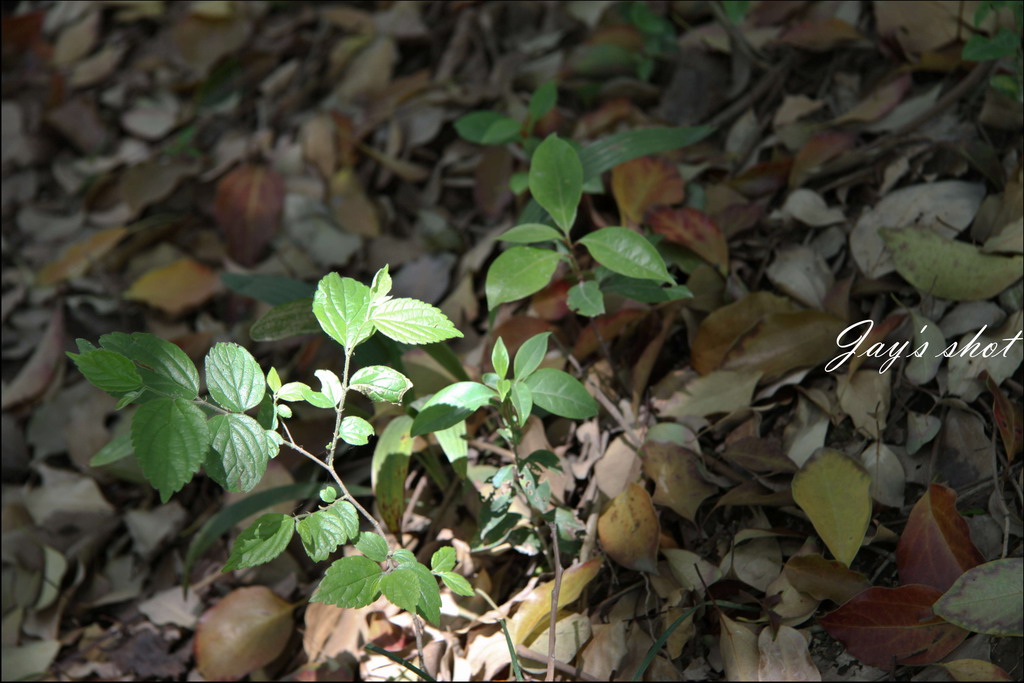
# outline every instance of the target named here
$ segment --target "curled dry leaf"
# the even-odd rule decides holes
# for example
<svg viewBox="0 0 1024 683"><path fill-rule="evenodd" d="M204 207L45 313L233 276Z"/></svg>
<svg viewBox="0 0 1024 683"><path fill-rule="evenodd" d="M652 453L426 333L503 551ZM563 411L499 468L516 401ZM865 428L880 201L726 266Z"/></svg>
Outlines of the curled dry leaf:
<svg viewBox="0 0 1024 683"><path fill-rule="evenodd" d="M630 484L625 490L613 499L598 520L598 537L606 553L619 564L629 569L657 574L657 556L660 533L660 524L650 496L644 488L637 484Z"/></svg>
<svg viewBox="0 0 1024 683"><path fill-rule="evenodd" d="M251 586L236 589L223 598L218 604L204 613L197 628L194 642L197 669L206 680L235 680L273 661L285 648L293 630L292 611L295 606L278 597L273 591L263 586Z"/></svg>

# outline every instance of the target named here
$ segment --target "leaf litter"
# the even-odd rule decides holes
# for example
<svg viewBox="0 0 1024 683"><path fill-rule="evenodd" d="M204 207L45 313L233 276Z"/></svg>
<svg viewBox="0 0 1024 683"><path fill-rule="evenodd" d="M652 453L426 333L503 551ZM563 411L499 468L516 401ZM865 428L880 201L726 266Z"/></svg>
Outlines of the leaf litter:
<svg viewBox="0 0 1024 683"><path fill-rule="evenodd" d="M961 60L964 39L1014 25L1010 10L973 22L973 8L953 3L759 3L734 16L730 3L378 3L292 6L221 1L190 3L24 3L3 11L4 678L236 678L246 675L309 680L405 675L367 642L412 661L417 651L413 620L384 601L349 611L306 601L320 573L290 553L250 571L220 574L230 539L214 539L185 576L179 562L194 524L248 499L308 479L303 462L282 451L254 491L220 495L198 482L161 507L120 435L127 421L83 389L63 358L73 339L116 331L152 331L199 360L216 341L236 341L301 381L338 360L317 335L288 336L309 320L291 317L266 341L250 328L271 306L308 297L301 287L333 269L360 280L390 262L397 289L438 303L464 333L447 362L410 351L405 365L421 393L489 371L490 349L500 335L511 353L536 332L549 331L555 343L541 364L582 376L602 412L587 423L531 418L531 440L563 464L544 478L565 508L554 655L556 678L785 680L866 680L932 662L963 680L1003 679L1019 666L1019 604L1022 417L1021 108L988 86L989 63ZM424 667L438 679L513 677L500 621L506 621L527 677L541 679L547 666L553 574L535 531L524 521L496 545L473 544L482 519L478 494L506 457L488 423L470 415L460 465L430 440L410 439L407 489L381 488L382 514L417 555L451 542L458 553L457 571L496 602L442 591L442 627L426 626ZM617 133L661 126L714 125L713 135L682 149L655 149L589 177L572 235L578 239L609 226L647 235L694 297L673 304L622 285L579 316L574 275L552 260L529 292L494 289L484 281L488 262L516 257L493 238L519 221L532 143L521 135L544 83L556 104L530 125L585 145ZM847 361L827 370L845 328L865 319L874 325ZM341 475L369 488L373 443L349 453ZM289 282L287 302L236 287L229 276ZM459 139L460 115L490 110L484 146ZM294 430L310 443L329 438L331 424L300 414ZM308 504L298 497L258 511L290 514ZM380 431L404 413L389 408L368 417ZM994 636L961 657L968 630ZM450 492L460 471L471 482L466 498Z"/></svg>

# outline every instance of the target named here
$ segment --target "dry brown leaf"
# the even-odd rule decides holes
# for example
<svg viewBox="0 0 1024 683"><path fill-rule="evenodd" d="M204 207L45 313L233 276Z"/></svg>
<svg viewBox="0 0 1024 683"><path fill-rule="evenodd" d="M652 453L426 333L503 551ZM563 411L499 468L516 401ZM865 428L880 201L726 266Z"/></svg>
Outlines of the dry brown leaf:
<svg viewBox="0 0 1024 683"><path fill-rule="evenodd" d="M674 444L649 441L643 446L643 466L645 475L656 484L653 503L667 506L684 518L692 522L696 520L697 509L704 500L717 492L717 487L707 481L701 476L699 456L693 451Z"/></svg>
<svg viewBox="0 0 1024 683"><path fill-rule="evenodd" d="M3 410L37 397L48 387L64 364L64 323L63 306L57 305L51 315L49 323L32 355L9 385L5 386L0 400Z"/></svg>
<svg viewBox="0 0 1024 683"><path fill-rule="evenodd" d="M160 309L175 316L204 303L217 292L220 286L220 280L216 273L206 266L190 258L182 258L167 266L151 270L136 280L124 294L124 298L142 302Z"/></svg>
<svg viewBox="0 0 1024 683"><path fill-rule="evenodd" d="M58 259L44 267L38 274L37 283L41 285L52 285L64 280L80 277L86 273L90 267L115 247L128 232L127 228L110 228L96 233L66 248Z"/></svg>
<svg viewBox="0 0 1024 683"><path fill-rule="evenodd" d="M624 491L613 499L600 517L598 523L598 537L606 553L619 564L629 569L657 574L657 555L660 531L660 525L650 496L644 488L637 484L630 484Z"/></svg>
<svg viewBox="0 0 1024 683"><path fill-rule="evenodd" d="M808 641L798 630L783 624L773 638L771 628L764 628L758 637L759 660L758 669L758 681L822 681L821 675L811 658L808 648Z"/></svg>

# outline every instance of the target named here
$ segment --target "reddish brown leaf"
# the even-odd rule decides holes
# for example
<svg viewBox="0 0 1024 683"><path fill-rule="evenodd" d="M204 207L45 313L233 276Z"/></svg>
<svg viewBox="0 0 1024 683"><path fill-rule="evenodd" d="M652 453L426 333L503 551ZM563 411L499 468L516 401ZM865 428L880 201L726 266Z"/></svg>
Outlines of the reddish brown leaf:
<svg viewBox="0 0 1024 683"><path fill-rule="evenodd" d="M804 145L795 156L789 174L789 188L795 188L801 186L807 179L813 177L824 164L853 148L856 139L854 134L841 131L826 131L815 136Z"/></svg>
<svg viewBox="0 0 1024 683"><path fill-rule="evenodd" d="M839 604L843 604L871 586L869 580L861 573L850 569L837 560L829 560L818 554L792 556L783 568L789 581L796 589L809 594L818 599L828 599Z"/></svg>
<svg viewBox="0 0 1024 683"><path fill-rule="evenodd" d="M779 161L765 162L754 166L728 182L729 186L749 198L754 198L773 193L786 186L793 160L789 159Z"/></svg>
<svg viewBox="0 0 1024 683"><path fill-rule="evenodd" d="M197 668L205 680L235 680L273 661L283 650L287 644L294 626L291 614L294 606L279 598L273 591L263 586L250 586L236 589L223 598L218 604L204 613L197 628L194 644Z"/></svg>
<svg viewBox="0 0 1024 683"><path fill-rule="evenodd" d="M487 363L487 367L491 370L489 361L494 341L500 337L504 342L510 358L514 358L520 346L531 337L544 332L555 332L557 328L547 321L524 315L518 315L510 318L493 330L491 334L489 343L483 357Z"/></svg>
<svg viewBox="0 0 1024 683"><path fill-rule="evenodd" d="M907 316L906 313L898 312L890 315L880 324L874 325L861 343L860 348L862 353L870 349L876 344L880 343L894 330L902 323ZM849 375L852 376L863 362L867 359L867 355L861 355L860 353L850 358Z"/></svg>
<svg viewBox="0 0 1024 683"><path fill-rule="evenodd" d="M994 421L1000 433L1007 458L1012 462L1018 452L1024 448L1024 408L1019 404L1012 404L1006 396L986 372L985 377L986 386L993 397L993 403L992 408Z"/></svg>
<svg viewBox="0 0 1024 683"><path fill-rule="evenodd" d="M618 165L612 169L611 180L612 193L619 208L622 224L631 227L638 227L648 210L656 206L670 206L681 202L684 197L684 183L675 165L663 159L652 157L642 157Z"/></svg>
<svg viewBox="0 0 1024 683"><path fill-rule="evenodd" d="M971 540L969 527L956 508L956 492L949 488L938 484L932 484L928 490L914 506L897 546L896 552L897 564L901 582L907 584L923 584L944 592L967 570L985 561Z"/></svg>
<svg viewBox="0 0 1024 683"><path fill-rule="evenodd" d="M279 230L285 190L284 179L275 171L263 165L245 165L237 168L222 178L218 184L214 209L217 220L225 234L228 252L233 259L242 265L251 266L257 263L266 247Z"/></svg>
<svg viewBox="0 0 1024 683"><path fill-rule="evenodd" d="M818 621L831 636L842 642L850 653L866 664L888 670L895 664L920 666L936 662L957 647L968 635L967 631L942 620L932 612L932 605L943 593L929 586L913 584L892 588L874 587L862 592L831 613Z"/></svg>
<svg viewBox="0 0 1024 683"><path fill-rule="evenodd" d="M564 279L556 279L543 289L536 293L531 300L531 304L535 312L542 318L548 321L555 322L565 317L569 312L567 301L567 295L572 283Z"/></svg>
<svg viewBox="0 0 1024 683"><path fill-rule="evenodd" d="M596 332L600 329L601 337L608 343L620 334L631 324L647 315L648 311L639 309L624 309L612 314L595 317L590 324L582 331L573 348L573 354L576 358L581 360L598 350L600 343Z"/></svg>
<svg viewBox="0 0 1024 683"><path fill-rule="evenodd" d="M722 232L712 219L704 212L688 207L678 209L663 208L653 211L648 219L653 231L664 236L669 241L690 249L706 261L718 267L719 272L728 274L728 245Z"/></svg>
<svg viewBox="0 0 1024 683"><path fill-rule="evenodd" d="M754 292L739 300L712 312L699 326L692 347L692 364L697 373L706 374L719 367L731 347L739 337L754 327L762 318L771 313L796 311L796 307L785 298L766 292Z"/></svg>
<svg viewBox="0 0 1024 683"><path fill-rule="evenodd" d="M835 17L805 21L797 24L788 30L779 38L779 42L816 52L828 51L841 44L863 38L862 34L847 22Z"/></svg>
<svg viewBox="0 0 1024 683"><path fill-rule="evenodd" d="M513 158L506 146L491 146L485 148L474 172L474 196L477 206L486 217L495 218L501 213L512 198L512 194L508 185L513 168Z"/></svg>
<svg viewBox="0 0 1024 683"><path fill-rule="evenodd" d="M0 401L3 409L34 398L40 394L48 387L59 367L65 360L64 353L64 319L62 306L58 305L54 310L47 328L31 356L11 383L5 387Z"/></svg>

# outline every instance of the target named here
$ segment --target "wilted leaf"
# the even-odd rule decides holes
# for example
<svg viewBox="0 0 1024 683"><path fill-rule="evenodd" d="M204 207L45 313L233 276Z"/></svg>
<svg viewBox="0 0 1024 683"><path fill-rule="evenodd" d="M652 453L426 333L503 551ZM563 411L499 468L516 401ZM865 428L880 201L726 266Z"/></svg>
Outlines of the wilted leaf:
<svg viewBox="0 0 1024 683"><path fill-rule="evenodd" d="M220 283L216 273L205 265L187 257L178 260L167 266L149 271L134 282L124 294L124 298L142 302L160 309L175 316L204 303L219 289Z"/></svg>
<svg viewBox="0 0 1024 683"><path fill-rule="evenodd" d="M613 499L598 520L598 536L602 546L608 555L619 564L629 569L656 574L657 555L660 531L660 525L649 494L642 486L634 483L629 485L624 491Z"/></svg>
<svg viewBox="0 0 1024 683"><path fill-rule="evenodd" d="M860 465L837 450L826 448L817 456L808 461L794 477L792 484L793 498L808 516L819 535L836 558L848 567L860 548L870 520L872 505L870 494L870 476Z"/></svg>
<svg viewBox="0 0 1024 683"><path fill-rule="evenodd" d="M722 274L727 273L729 256L727 241L718 226L706 213L689 207L678 209L663 208L652 212L649 218L652 231L663 236L669 241L688 248L709 263L717 267Z"/></svg>
<svg viewBox="0 0 1024 683"><path fill-rule="evenodd" d="M897 588L873 587L861 593L834 611L818 620L828 633L844 644L849 652L865 664L881 668L890 668L895 664L919 666L937 661L949 653L965 639L969 633L933 614L932 606L941 595L940 591L928 586L918 585L904 585Z"/></svg>
<svg viewBox="0 0 1024 683"><path fill-rule="evenodd" d="M1020 404L1012 404L1003 392L987 374L985 378L986 385L993 398L992 410L994 421L999 431L1004 446L1004 450L1009 461L1013 461L1017 453L1024 449L1024 410Z"/></svg>
<svg viewBox="0 0 1024 683"><path fill-rule="evenodd" d="M897 546L896 555L901 582L907 584L924 584L945 592L965 571L982 563L983 558L971 540L969 527L956 508L956 492L949 488L938 484L932 484L914 506Z"/></svg>
<svg viewBox="0 0 1024 683"><path fill-rule="evenodd" d="M684 184L676 166L663 159L652 157L642 157L617 166L612 170L611 181L611 190L619 208L622 224L632 227L637 227L643 222L646 212L652 207L661 205L668 206L680 203L684 197Z"/></svg>
<svg viewBox="0 0 1024 683"><path fill-rule="evenodd" d="M934 607L935 613L953 623L972 631L999 636L1021 636L1024 632L1024 615L1020 608L1024 592L1024 559L1018 557L992 561L970 569L955 581L946 593L939 598Z"/></svg>
<svg viewBox="0 0 1024 683"><path fill-rule="evenodd" d="M698 465L699 461L698 455L693 451L674 444L649 441L643 447L643 465L645 475L656 484L653 503L667 506L686 519L695 522L697 509L706 498L717 492L717 488L701 477Z"/></svg>
<svg viewBox="0 0 1024 683"><path fill-rule="evenodd" d="M268 245L280 228L285 189L284 180L276 171L266 166L249 164L238 167L218 181L214 210L218 222L225 234L228 252L233 259L242 265L251 266L257 263Z"/></svg>
<svg viewBox="0 0 1024 683"><path fill-rule="evenodd" d="M236 589L223 598L218 604L204 613L197 628L195 638L196 667L206 680L235 680L273 661L285 648L293 630L292 611L294 606L278 597L273 591L263 586L251 586Z"/></svg>

